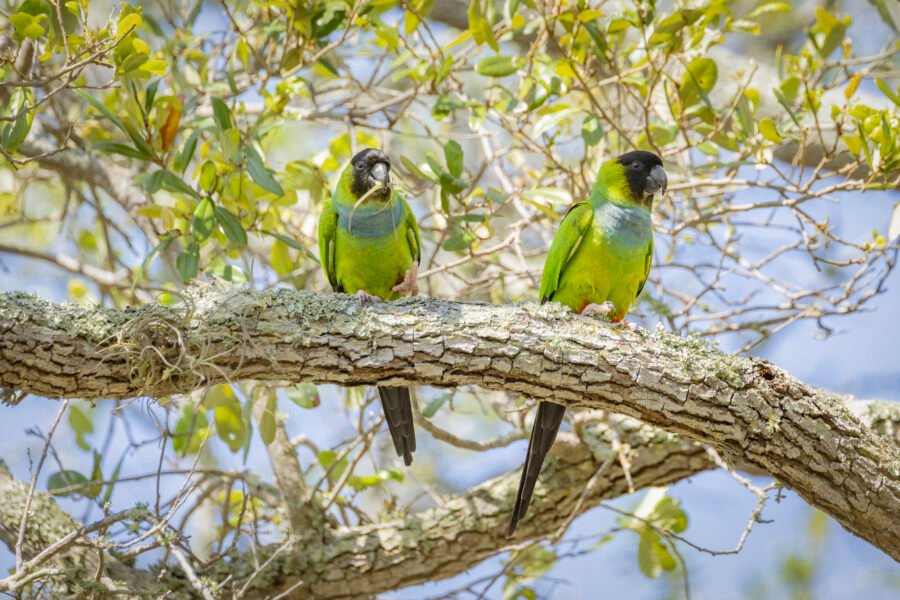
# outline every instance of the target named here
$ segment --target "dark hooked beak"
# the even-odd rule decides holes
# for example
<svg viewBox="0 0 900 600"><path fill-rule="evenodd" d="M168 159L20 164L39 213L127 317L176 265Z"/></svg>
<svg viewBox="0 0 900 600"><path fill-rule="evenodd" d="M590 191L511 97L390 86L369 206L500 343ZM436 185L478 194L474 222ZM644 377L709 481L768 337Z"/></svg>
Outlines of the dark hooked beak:
<svg viewBox="0 0 900 600"><path fill-rule="evenodd" d="M389 187L390 181L389 173L390 169L389 165L384 162L376 162L369 171L368 181L370 189L377 183L381 184L382 186Z"/></svg>
<svg viewBox="0 0 900 600"><path fill-rule="evenodd" d="M652 195L659 192L664 194L667 188L667 175L662 166L657 165L650 171L644 191L645 195Z"/></svg>

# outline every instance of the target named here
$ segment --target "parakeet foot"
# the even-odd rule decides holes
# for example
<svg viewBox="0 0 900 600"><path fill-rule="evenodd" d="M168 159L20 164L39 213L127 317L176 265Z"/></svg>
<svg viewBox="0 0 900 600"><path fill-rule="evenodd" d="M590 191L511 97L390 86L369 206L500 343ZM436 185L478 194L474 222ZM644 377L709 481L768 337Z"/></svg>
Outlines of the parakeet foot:
<svg viewBox="0 0 900 600"><path fill-rule="evenodd" d="M366 304L380 303L382 300L379 296L371 295L366 292L362 290L357 290L356 295L360 302Z"/></svg>
<svg viewBox="0 0 900 600"><path fill-rule="evenodd" d="M601 304L590 303L581 312L582 315L597 314L608 316L614 309L614 305L608 301Z"/></svg>
<svg viewBox="0 0 900 600"><path fill-rule="evenodd" d="M406 273L402 282L391 289L393 291L412 296L418 295L419 289L417 283L417 278L418 262L413 262L410 268Z"/></svg>
<svg viewBox="0 0 900 600"><path fill-rule="evenodd" d="M637 327L637 323L628 321L622 320L615 324L621 327L629 330L630 331L636 331Z"/></svg>

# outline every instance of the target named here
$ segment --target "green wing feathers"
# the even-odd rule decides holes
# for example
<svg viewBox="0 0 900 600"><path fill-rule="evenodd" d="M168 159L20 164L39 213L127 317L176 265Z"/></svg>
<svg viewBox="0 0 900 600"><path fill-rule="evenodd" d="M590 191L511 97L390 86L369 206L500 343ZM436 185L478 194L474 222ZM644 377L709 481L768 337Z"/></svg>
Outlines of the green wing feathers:
<svg viewBox="0 0 900 600"><path fill-rule="evenodd" d="M401 197L400 201L404 203L406 218L404 224L407 238L412 255L415 262L421 263L421 243L419 230L415 216L408 204Z"/></svg>
<svg viewBox="0 0 900 600"><path fill-rule="evenodd" d="M654 244L652 235L651 236L645 262L645 268L643 277L635 295L635 301L640 295L648 278L652 263Z"/></svg>
<svg viewBox="0 0 900 600"><path fill-rule="evenodd" d="M558 289L561 277L572 257L580 246L585 234L589 229L593 221L593 206L588 202L581 202L574 205L567 211L553 240L546 259L542 276L540 291L541 302L546 302L552 299L553 295Z"/></svg>
<svg viewBox="0 0 900 600"><path fill-rule="evenodd" d="M335 245L338 216L330 201L325 201L319 221L318 231L319 253L323 269L333 290L340 291L337 276L335 264Z"/></svg>

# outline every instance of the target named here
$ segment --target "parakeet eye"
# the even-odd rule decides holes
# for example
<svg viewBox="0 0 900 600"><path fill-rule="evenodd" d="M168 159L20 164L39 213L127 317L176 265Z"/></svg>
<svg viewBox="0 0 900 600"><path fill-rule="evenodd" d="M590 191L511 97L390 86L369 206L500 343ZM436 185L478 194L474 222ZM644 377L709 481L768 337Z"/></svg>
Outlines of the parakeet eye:
<svg viewBox="0 0 900 600"><path fill-rule="evenodd" d="M630 164L630 169L634 171L638 171L641 170L642 166L640 162L639 161L635 161Z"/></svg>
<svg viewBox="0 0 900 600"><path fill-rule="evenodd" d="M364 168L364 164L362 162L358 162L354 164L354 168L357 170L361 170Z"/></svg>

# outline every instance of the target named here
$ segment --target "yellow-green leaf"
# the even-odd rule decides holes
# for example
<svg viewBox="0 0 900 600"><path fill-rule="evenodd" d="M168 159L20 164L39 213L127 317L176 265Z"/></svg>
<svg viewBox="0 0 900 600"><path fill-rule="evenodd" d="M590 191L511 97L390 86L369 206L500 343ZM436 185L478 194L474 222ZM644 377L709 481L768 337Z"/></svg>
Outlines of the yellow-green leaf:
<svg viewBox="0 0 900 600"><path fill-rule="evenodd" d="M758 125L760 133L762 134L764 138L772 142L777 143L781 142L783 138L778 132L774 121L770 118L766 117L761 120Z"/></svg>

